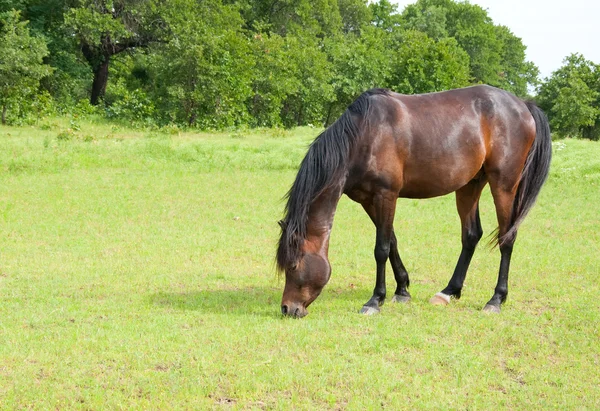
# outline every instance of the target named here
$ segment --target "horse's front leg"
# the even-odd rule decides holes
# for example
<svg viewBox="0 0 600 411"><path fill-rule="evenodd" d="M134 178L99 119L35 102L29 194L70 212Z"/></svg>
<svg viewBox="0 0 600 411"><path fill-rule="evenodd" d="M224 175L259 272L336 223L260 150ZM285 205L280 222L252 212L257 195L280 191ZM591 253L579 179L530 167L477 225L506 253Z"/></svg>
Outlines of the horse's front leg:
<svg viewBox="0 0 600 411"><path fill-rule="evenodd" d="M372 219L376 226L376 239L374 253L377 267L376 276L376 282L372 296L369 300L362 308L360 312L368 315L380 312L380 306L384 304L386 293L386 287L385 274L386 264L390 254L392 234L393 234L393 222L397 198L397 195L389 191L377 194L373 197L372 204L363 204L363 206Z"/></svg>
<svg viewBox="0 0 600 411"><path fill-rule="evenodd" d="M397 246L397 240L394 231L392 230L390 245L390 251L389 258L397 285L396 290L391 302L406 303L412 299L408 289L410 282L408 273L400 257Z"/></svg>

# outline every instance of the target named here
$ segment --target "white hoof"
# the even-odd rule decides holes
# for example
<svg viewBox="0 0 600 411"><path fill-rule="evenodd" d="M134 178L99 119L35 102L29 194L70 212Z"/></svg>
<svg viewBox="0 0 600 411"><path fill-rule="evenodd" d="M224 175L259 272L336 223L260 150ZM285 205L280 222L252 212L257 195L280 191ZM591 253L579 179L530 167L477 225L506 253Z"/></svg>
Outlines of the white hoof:
<svg viewBox="0 0 600 411"><path fill-rule="evenodd" d="M440 292L438 293L437 293L430 299L430 303L433 305L448 305L450 301L450 296Z"/></svg>

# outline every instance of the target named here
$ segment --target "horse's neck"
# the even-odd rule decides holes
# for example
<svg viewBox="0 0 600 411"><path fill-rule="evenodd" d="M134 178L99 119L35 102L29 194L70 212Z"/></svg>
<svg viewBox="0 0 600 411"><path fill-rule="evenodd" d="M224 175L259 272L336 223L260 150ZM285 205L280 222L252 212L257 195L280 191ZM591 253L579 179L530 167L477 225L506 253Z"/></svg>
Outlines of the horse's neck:
<svg viewBox="0 0 600 411"><path fill-rule="evenodd" d="M309 210L307 226L307 236L305 244L305 251L320 252L326 256L328 251L329 239L335 213L338 203L342 193L342 186L335 186L327 189L314 200Z"/></svg>

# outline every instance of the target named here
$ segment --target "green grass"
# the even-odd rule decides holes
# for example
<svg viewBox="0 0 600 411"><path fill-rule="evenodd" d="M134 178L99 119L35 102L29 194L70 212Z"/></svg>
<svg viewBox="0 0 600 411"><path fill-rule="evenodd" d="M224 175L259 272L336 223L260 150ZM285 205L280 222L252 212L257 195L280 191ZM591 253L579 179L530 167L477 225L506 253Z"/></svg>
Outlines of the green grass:
<svg viewBox="0 0 600 411"><path fill-rule="evenodd" d="M480 247L474 257L461 300L446 307L430 306L427 300L446 285L460 250L459 223L452 196L429 200L399 200L395 222L401 253L411 276L413 301L407 305L385 304L380 315L365 318L356 312L370 296L374 281L374 228L360 206L343 197L338 208L329 252L334 274L325 290L302 320L285 320L278 314L283 282L274 272L274 253L283 206L282 197L289 188L306 147L319 130L309 129L196 134L172 130L134 131L101 123L83 122L59 138L73 124L61 119L33 128L0 128L0 408L5 409L322 409L600 409L600 144L567 139L556 143L551 175L536 205L521 228L513 256L509 297L500 315L487 315L480 310L493 293L499 261L499 250ZM486 188L481 205L483 228L489 234L496 226L492 200ZM393 291L393 279L388 275L388 288Z"/></svg>

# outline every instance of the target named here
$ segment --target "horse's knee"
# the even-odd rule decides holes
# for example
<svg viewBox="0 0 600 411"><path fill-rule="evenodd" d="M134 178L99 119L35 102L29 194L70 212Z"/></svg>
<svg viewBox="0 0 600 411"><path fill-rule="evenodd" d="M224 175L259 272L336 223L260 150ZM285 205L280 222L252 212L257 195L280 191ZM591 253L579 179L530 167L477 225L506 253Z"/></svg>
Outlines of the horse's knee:
<svg viewBox="0 0 600 411"><path fill-rule="evenodd" d="M390 250L390 245L389 243L387 244L377 244L375 248L374 253L375 260L379 263L385 263L387 260L389 256Z"/></svg>
<svg viewBox="0 0 600 411"><path fill-rule="evenodd" d="M475 248L483 235L483 229L479 226L475 226L465 231L462 240L463 246L467 248Z"/></svg>

